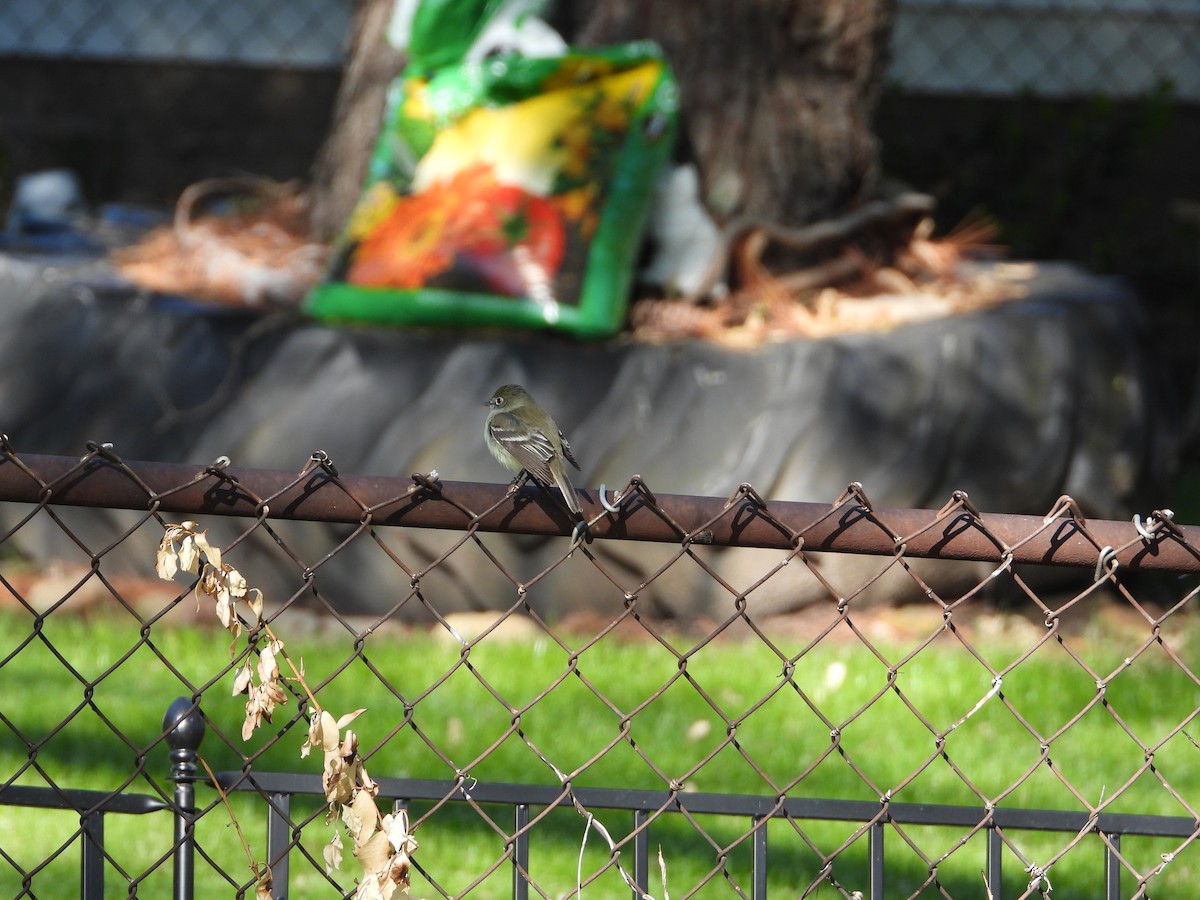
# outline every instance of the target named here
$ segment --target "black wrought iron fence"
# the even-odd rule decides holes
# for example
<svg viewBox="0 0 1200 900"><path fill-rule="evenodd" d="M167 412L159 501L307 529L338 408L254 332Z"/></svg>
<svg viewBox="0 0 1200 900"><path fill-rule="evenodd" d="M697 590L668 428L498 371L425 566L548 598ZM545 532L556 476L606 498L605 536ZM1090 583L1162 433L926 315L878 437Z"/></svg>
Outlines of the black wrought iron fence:
<svg viewBox="0 0 1200 900"><path fill-rule="evenodd" d="M1044 517L984 514L961 492L939 510L878 510L858 484L828 504L770 501L745 484L727 498L658 496L636 477L618 491L585 491L591 538L583 541L553 494L443 481L433 472L404 480L344 475L319 451L297 473L123 461L109 446L91 446L81 459L21 454L4 438L0 467L0 893L15 896L264 896L498 896L1185 897L1200 880L1199 745L1193 736L1200 700L1195 623L1200 534L1161 509L1129 522L1091 521L1065 496ZM705 582L723 598L692 621L662 618L649 593L693 590ZM483 604L468 613L444 603L447 572L494 576ZM782 611L777 601L801 577L824 593ZM921 599L897 610L888 600L898 579ZM608 600L583 611L569 599L579 593ZM263 598L253 590L268 567L277 573ZM383 594L368 564L392 574ZM825 564L853 553L860 568ZM972 563L948 575L938 560ZM654 550L632 567L629 551Z"/></svg>

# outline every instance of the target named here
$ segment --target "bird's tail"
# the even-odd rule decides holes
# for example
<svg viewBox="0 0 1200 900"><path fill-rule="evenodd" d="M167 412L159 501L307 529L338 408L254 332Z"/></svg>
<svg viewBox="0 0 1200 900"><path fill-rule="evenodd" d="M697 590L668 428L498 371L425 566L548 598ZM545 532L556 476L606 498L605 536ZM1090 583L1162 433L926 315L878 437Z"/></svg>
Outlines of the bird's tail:
<svg viewBox="0 0 1200 900"><path fill-rule="evenodd" d="M569 478L565 472L553 471L556 484L562 494L563 498L571 512L577 516L582 517L582 513L577 494Z"/></svg>

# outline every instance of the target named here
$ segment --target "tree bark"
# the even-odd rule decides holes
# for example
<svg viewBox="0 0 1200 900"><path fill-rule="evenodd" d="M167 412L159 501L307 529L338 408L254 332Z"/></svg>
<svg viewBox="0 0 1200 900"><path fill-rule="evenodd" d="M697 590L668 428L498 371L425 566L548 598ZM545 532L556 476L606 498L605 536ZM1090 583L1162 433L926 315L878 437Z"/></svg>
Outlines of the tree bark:
<svg viewBox="0 0 1200 900"><path fill-rule="evenodd" d="M746 215L794 225L831 216L870 195L878 177L881 149L870 125L882 84L895 0L609 0L594 4L581 0L568 0L559 23L577 24L574 43L591 46L647 38L661 44L679 78L684 130L701 172L707 204L719 218Z"/></svg>
<svg viewBox="0 0 1200 900"><path fill-rule="evenodd" d="M591 46L650 38L662 46L679 78L686 150L699 164L707 205L721 219L744 215L790 225L828 218L869 197L879 175L880 148L871 125L881 86L896 0L606 0L560 0L552 21L573 44ZM401 67L402 56L383 40L393 0L356 0L350 50L329 134L313 169L313 236L329 239L340 228L357 200L384 111L387 87Z"/></svg>
<svg viewBox="0 0 1200 900"><path fill-rule="evenodd" d="M393 0L357 0L352 20L350 46L329 132L314 165L312 183L311 231L314 238L329 240L339 230L357 202L366 174L368 162L379 132L385 108L388 86L401 68L403 56L384 39L394 4Z"/></svg>

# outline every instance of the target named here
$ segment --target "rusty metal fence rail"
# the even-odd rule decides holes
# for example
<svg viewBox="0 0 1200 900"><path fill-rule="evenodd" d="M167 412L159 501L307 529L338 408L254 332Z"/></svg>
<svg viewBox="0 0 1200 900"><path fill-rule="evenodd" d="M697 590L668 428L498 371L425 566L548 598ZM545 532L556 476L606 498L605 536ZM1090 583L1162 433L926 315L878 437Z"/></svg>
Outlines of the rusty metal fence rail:
<svg viewBox="0 0 1200 900"><path fill-rule="evenodd" d="M585 492L590 540L579 540L555 496L527 487L344 475L319 451L297 473L126 461L105 444L76 459L19 453L5 437L0 445L0 835L1 896L386 896L409 883L415 896L1185 897L1200 879L1200 745L1194 737L1200 706L1195 604L1200 582L1200 532L1159 509L1129 522L1089 521L1067 496L1041 517L983 513L961 492L939 510L877 509L859 484L827 504L768 501L746 484L726 498L657 495L636 477L618 491ZM170 567L189 568L184 544L204 528L224 545L175 587L152 580L161 540L174 534ZM703 581L724 599L694 621L667 620L647 599L652 590L687 592ZM445 601L447 577L483 565L501 587L468 617ZM800 573L821 595L790 611L760 600ZM317 724L362 704L360 748L341 720L323 735ZM898 577L920 599L897 611L878 593ZM279 674L285 639L310 654L293 679ZM268 561L283 572L260 607L250 589ZM557 603L584 588L609 601L587 612ZM335 868L336 857L365 859L382 848L381 865ZM654 547L651 567L632 568L623 553ZM835 554L864 561L858 570L825 566ZM391 575L384 597L363 561ZM350 580L329 577L339 561L354 558ZM217 600L217 615L193 612L204 595ZM535 569L521 561L531 541L541 549ZM362 801L383 825L364 829Z"/></svg>

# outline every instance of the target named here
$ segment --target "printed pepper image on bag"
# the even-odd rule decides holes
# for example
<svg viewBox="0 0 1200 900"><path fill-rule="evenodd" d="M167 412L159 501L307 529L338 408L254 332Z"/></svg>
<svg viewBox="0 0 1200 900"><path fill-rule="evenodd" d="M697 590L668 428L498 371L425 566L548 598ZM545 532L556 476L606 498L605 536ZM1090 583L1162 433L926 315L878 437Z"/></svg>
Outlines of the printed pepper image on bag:
<svg viewBox="0 0 1200 900"><path fill-rule="evenodd" d="M656 179L672 153L677 98L671 72L653 45L642 43L546 58L503 54L427 72L408 70L393 85L388 112L361 199L343 230L328 279L311 294L306 308L319 318L425 325L500 325L559 329L590 337L612 335L623 322L633 271Z"/></svg>

